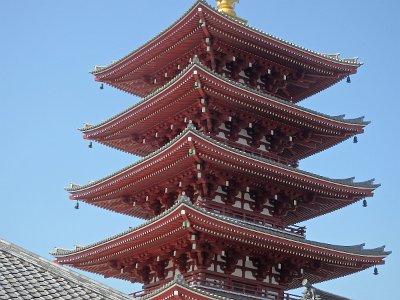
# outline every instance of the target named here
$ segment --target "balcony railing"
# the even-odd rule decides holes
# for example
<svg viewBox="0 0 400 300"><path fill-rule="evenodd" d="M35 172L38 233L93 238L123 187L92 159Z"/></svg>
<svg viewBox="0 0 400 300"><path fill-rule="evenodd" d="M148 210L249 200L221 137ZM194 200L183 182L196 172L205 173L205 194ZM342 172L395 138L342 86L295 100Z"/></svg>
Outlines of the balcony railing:
<svg viewBox="0 0 400 300"><path fill-rule="evenodd" d="M268 150L262 150L256 149L251 146L230 141L226 139L219 136L217 136L213 135L212 138L229 146L250 154L261 157L286 165L297 167L298 163L298 161L294 161L294 160L283 157L283 156Z"/></svg>
<svg viewBox="0 0 400 300"><path fill-rule="evenodd" d="M202 208L207 211L213 213L226 217L230 218L231 220L239 222L264 229L275 230L273 231L288 233L300 237L305 237L306 231L306 226L301 226L291 225L286 227L280 226L275 225L260 217L255 216L251 214L247 214L246 212L236 212L232 210L217 206L214 206L211 204L209 202L207 207L203 206Z"/></svg>

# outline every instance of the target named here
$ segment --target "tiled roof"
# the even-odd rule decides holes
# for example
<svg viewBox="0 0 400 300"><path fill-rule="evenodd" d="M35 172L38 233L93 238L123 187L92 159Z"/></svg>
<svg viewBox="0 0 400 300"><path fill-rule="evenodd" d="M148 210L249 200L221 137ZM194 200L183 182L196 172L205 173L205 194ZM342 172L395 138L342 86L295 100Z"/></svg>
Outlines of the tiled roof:
<svg viewBox="0 0 400 300"><path fill-rule="evenodd" d="M223 13L218 12L216 9L203 0L196 0L192 6L177 20L167 28L151 39L143 45L136 49L132 51L128 54L107 66L95 66L95 70L90 73L97 75L109 70L113 67L130 58L141 51L147 46L158 39L180 22L200 4L202 4L211 11L217 13L221 16L227 20L231 21L245 29L249 30L253 32L253 34L257 34L264 38L274 41L284 46L300 51L305 54L309 54L315 57L321 58L329 62L333 62L351 66L359 66L363 64L358 62L358 58L345 58L343 59L339 57L339 54L325 54L316 52L297 45L284 40L253 27L242 23L231 17ZM129 64L129 62L125 62L125 64Z"/></svg>
<svg viewBox="0 0 400 300"><path fill-rule="evenodd" d="M317 295L319 295L322 300L349 300L351 299L343 297L333 294L329 293L319 289L314 288L315 291Z"/></svg>
<svg viewBox="0 0 400 300"><path fill-rule="evenodd" d="M222 296L205 291L194 286L190 286L181 276L177 276L174 280L160 288L152 292L141 297L140 296L140 300L146 300L158 295L163 295L164 292L173 288L179 287L185 290L188 290L199 294L210 299L226 300L231 299L235 299L230 297L224 296Z"/></svg>
<svg viewBox="0 0 400 300"><path fill-rule="evenodd" d="M57 299L61 300L66 299L81 300L85 299L96 300L127 300L132 298L127 295L96 282L88 278L54 263L3 240L0 240L0 300L19 299L17 300L30 299Z"/></svg>
<svg viewBox="0 0 400 300"><path fill-rule="evenodd" d="M238 226L245 229L249 229L257 232L267 234L271 236L283 238L287 240L299 242L305 245L315 246L320 248L338 251L347 254L354 254L356 255L384 257L392 253L389 251L385 251L385 246L372 249L364 249L365 244L349 246L335 245L307 240L303 237L299 237L289 233L284 232L280 232L271 228L262 228L244 223L239 220L213 213L208 212L191 203L191 202L187 196L181 196L171 208L142 224L114 236L90 245L71 250L69 250L58 248L51 254L56 257L60 257L78 253L112 241L121 238L137 231L142 228L147 226L163 218L168 215L185 207L185 206L193 210L201 213L205 216L210 217L230 225Z"/></svg>
<svg viewBox="0 0 400 300"><path fill-rule="evenodd" d="M263 162L298 174L317 179L323 180L330 183L346 186L358 188L377 189L381 184L375 184L373 179L361 182L354 182L354 178L340 179L332 179L295 168L264 158L259 157L237 149L216 141L200 132L192 124L188 124L187 128L180 134L168 143L156 151L128 166L103 178L84 185L75 184L71 184L69 188L65 188L66 191L71 192L75 192L82 191L100 184L129 170L144 162L149 160L153 157L169 148L183 138L187 134L193 134L213 144L235 153L254 160L258 162Z"/></svg>
<svg viewBox="0 0 400 300"><path fill-rule="evenodd" d="M89 124L85 124L85 126L79 130L83 132L87 132L100 127L111 122L119 117L140 107L155 98L189 72L192 68L197 67L213 75L219 79L227 83L267 99L272 102L275 102L308 114L326 119L332 121L336 121L345 124L367 126L370 122L364 120L364 116L346 119L344 115L332 116L309 109L269 94L264 93L240 83L222 76L211 69L205 66L195 57L189 65L180 73L170 81L145 97L133 105L119 113L95 125Z"/></svg>

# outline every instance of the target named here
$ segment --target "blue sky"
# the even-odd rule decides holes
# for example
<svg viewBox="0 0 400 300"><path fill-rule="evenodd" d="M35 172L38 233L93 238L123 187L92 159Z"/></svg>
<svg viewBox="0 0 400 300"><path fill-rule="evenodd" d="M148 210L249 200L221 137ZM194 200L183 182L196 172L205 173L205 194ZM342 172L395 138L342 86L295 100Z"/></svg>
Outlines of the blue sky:
<svg viewBox="0 0 400 300"><path fill-rule="evenodd" d="M181 16L192 4L194 0L164 1L45 0L35 1L1 0L0 5L0 95L1 99L0 118L2 137L0 150L1 176L0 237L50 259L48 253L56 246L69 248L76 244L85 245L110 236L137 224L141 221L82 204L80 210L73 209L74 204L63 189L70 182L83 183L100 178L135 161L136 157L96 144L90 150L77 130L84 122L97 123L123 110L140 99L110 88L101 90L88 72L94 64L105 65L125 55L157 34ZM388 299L393 297L398 277L400 243L398 231L398 218L400 207L398 198L399 132L398 59L400 28L398 15L400 4L395 0L371 1L356 1L284 0L278 1L256 0L242 0L237 7L238 15L249 20L250 25L307 48L324 53L341 52L343 57L359 56L364 63L350 85L343 82L302 102L303 106L333 115L346 113L348 117L366 116L371 122L357 144L348 141L299 163L301 169L334 178L344 178L355 176L359 181L374 178L382 184L373 199L368 199L367 209L358 203L334 213L306 222L308 239L347 245L362 243L371 248L386 244L388 250L394 251L384 266L379 267L380 276L372 276L372 269L350 276L318 285L318 287L355 299ZM127 293L139 288L129 283L93 277Z"/></svg>

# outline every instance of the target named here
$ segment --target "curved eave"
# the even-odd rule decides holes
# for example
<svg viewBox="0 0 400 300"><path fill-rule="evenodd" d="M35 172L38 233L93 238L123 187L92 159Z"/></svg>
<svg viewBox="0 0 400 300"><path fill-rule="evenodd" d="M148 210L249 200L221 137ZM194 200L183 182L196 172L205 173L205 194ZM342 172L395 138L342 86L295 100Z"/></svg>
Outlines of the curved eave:
<svg viewBox="0 0 400 300"><path fill-rule="evenodd" d="M109 129L122 120L130 118L132 115L136 115L145 108L146 110L156 102L158 102L158 99L173 89L175 89L185 80L193 75L191 72L197 70L204 72L206 76L211 76L219 82L226 84L232 88L241 90L246 93L255 97L264 99L266 103L277 108L281 108L284 111L291 112L295 115L305 114L308 118L313 119L317 122L331 123L331 127L337 127L345 125L361 127L364 127L370 123L368 121L364 121L364 117L360 117L351 119L345 119L343 115L334 117L309 109L300 106L287 101L259 91L223 77L200 63L196 59L191 64L176 77L166 84L138 102L120 113L96 125L92 125L79 129L89 137L100 130L104 131Z"/></svg>
<svg viewBox="0 0 400 300"><path fill-rule="evenodd" d="M351 268L360 264L368 266L384 263L383 259L392 252L385 252L383 247L375 249L364 249L363 245L351 246L340 246L306 240L283 233L278 233L267 228L262 229L213 214L208 213L192 205L186 198L182 198L179 202L166 212L144 224L117 235L91 245L73 250L58 249L51 254L56 257L59 263L73 266L84 269L97 264L102 264L116 258L134 254L138 255L148 251L159 253L158 246L169 242L172 236L187 237L188 230L182 227L182 221L189 221L189 227L198 232L203 232L218 238L245 243L254 247L259 247L320 260L327 263L344 267Z"/></svg>
<svg viewBox="0 0 400 300"><path fill-rule="evenodd" d="M374 179L363 182L354 182L353 178L342 180L344 179L332 179L294 168L266 159L255 156L250 154L225 145L210 138L198 131L190 124L184 131L169 143L158 150L138 161L104 178L85 185L76 185L70 188L66 188L66 190L72 193L81 192L92 188L101 186L105 183L109 184L111 180L116 180L121 176L128 176L129 171L133 171L145 163L159 158L168 153L171 148L176 147L180 144L188 142L187 141L186 137L190 135L195 136L201 140L207 142L211 147L215 147L243 157L243 159L249 159L258 163L262 163L277 169L277 171L290 174L290 177L294 177L297 175L304 177L310 180L316 180L316 183L329 184L336 185L340 190L340 187L345 188L365 189L372 190L380 186L380 185L373 184Z"/></svg>
<svg viewBox="0 0 400 300"><path fill-rule="evenodd" d="M305 127L332 136L331 141L327 141L314 149L298 154L298 160L326 149L354 135L362 133L364 127L370 122L365 122L363 117L352 119L346 119L342 116L332 117L297 105L270 95L265 94L219 75L195 60L195 61L167 84L131 107L107 120L96 125L91 125L81 129L87 139L94 140L117 149L139 155L147 154L155 149L149 145L147 152L137 150L125 148L116 141L120 138L129 138L136 129L137 134L150 129L155 125L155 117L159 121L169 117L172 112L166 112L170 110L180 110L183 102L186 97L193 97L194 88L188 85L190 80L195 81L194 76L199 76L200 80L204 85L205 92L211 95L216 94L222 85L226 94L223 101L228 101L245 109L253 109L254 113L276 118L280 122L290 122L296 126ZM171 105L170 98L175 99ZM136 147L143 148L143 144ZM339 137L338 132L343 135Z"/></svg>
<svg viewBox="0 0 400 300"><path fill-rule="evenodd" d="M316 59L321 59L321 63L323 62L328 63L332 63L332 65L340 65L358 68L363 63L357 62L358 58L342 59L339 58L339 55L329 55L316 52L289 42L258 29L238 21L231 17L225 14L219 12L207 3L202 1L205 6L207 6L208 10L218 17L224 18L230 24L226 27L229 27L229 25L243 29L242 33L246 34L247 36L253 36L245 32L245 30L249 30L253 33L256 40L260 40L265 42L265 45L275 45L279 48L287 50L288 55L296 54L301 57L306 58L315 63ZM271 43L275 42L276 44Z"/></svg>
<svg viewBox="0 0 400 300"><path fill-rule="evenodd" d="M258 181L263 182L271 180L277 184L315 193L321 199L320 208L317 212L302 205L298 207L298 214L289 214L281 219L285 224L289 225L331 212L366 197L372 196L375 188L379 186L370 181L358 183L354 182L354 178L335 180L306 172L248 154L215 141L197 131L190 126L179 136L169 144L145 158L107 177L84 186L74 185L67 189L71 194L70 198L74 200L80 200L106 209L141 218L147 218L153 214L152 210L143 208L141 203L135 206L123 201L127 196L144 198L143 192L157 185L167 185L170 190L175 188L168 183L165 178L177 178L186 174L193 174L193 169L198 159L202 160L217 168L228 169L244 176L256 175ZM196 149L196 155L189 155L189 149Z"/></svg>
<svg viewBox="0 0 400 300"><path fill-rule="evenodd" d="M107 66L102 67L98 67L94 70L90 72L98 78L102 78L107 76L130 65L132 63L137 61L140 57L149 52L155 49L157 46L165 44L169 37L172 37L174 33L178 30L180 26L185 26L192 17L197 14L197 9L200 2L204 2L201 0L197 0L184 14L183 16L176 21L166 29L147 42L143 45L121 58L115 61L111 64Z"/></svg>
<svg viewBox="0 0 400 300"><path fill-rule="evenodd" d="M67 191L72 193L84 191L94 187L98 187L105 183L110 183L111 180L116 180L121 176L127 176L128 173L140 167L145 163L159 158L164 155L168 155L170 148L175 147L180 143L184 143L188 141L185 138L189 135L193 135L208 143L213 146L236 155L242 156L245 159L249 159L259 163L264 163L284 173L289 173L292 178L297 175L306 177L310 180L315 180L319 183L336 185L345 188L365 189L374 190L381 185L373 184L373 179L363 182L354 182L353 178L342 180L344 179L332 179L294 168L266 159L255 156L250 154L225 145L210 138L198 131L190 124L184 131L169 143L163 147L140 160L108 176L101 179L85 185L77 185L71 188L66 188Z"/></svg>
<svg viewBox="0 0 400 300"><path fill-rule="evenodd" d="M59 262L64 263L66 261L61 261L60 258L78 254L85 254L89 252L98 253L99 249L102 248L108 252L112 253L111 249L111 245L121 245L120 241L128 239L130 241L136 242L149 240L150 242L152 237L160 236L163 231L168 232L171 228L163 226L167 223L169 223L180 217L180 213L178 209L182 204L183 202L188 203L186 199L183 198L174 205L174 206L155 217L148 220L144 223L121 233L87 246L81 247L77 247L72 250L57 248L52 252L50 254L57 258ZM154 228L160 228L155 232ZM134 234L135 238L131 238Z"/></svg>
<svg viewBox="0 0 400 300"><path fill-rule="evenodd" d="M171 33L179 29L180 26L185 26L187 21L193 14L197 14L198 10L201 9L203 14L207 13L211 14L219 20L224 27L233 28L242 34L255 40L260 42L263 46L272 46L280 50L284 51L287 56L295 56L306 60L312 63L316 63L336 68L346 68L350 73L355 73L357 68L362 64L358 63L356 59L339 59L337 55L324 55L296 45L283 40L252 27L244 24L224 14L220 13L204 1L198 0L185 14L169 27L151 40L132 52L108 66L104 67L98 67L98 69L90 72L98 77L105 77L116 71L126 67L146 53L152 50L161 44L161 42L166 40Z"/></svg>
<svg viewBox="0 0 400 300"><path fill-rule="evenodd" d="M189 299L204 300L209 300L207 299L216 300L233 300L233 298L230 298L219 295L214 294L196 287L187 285L187 283L174 280L161 288L151 292L140 298L140 300L153 299L166 299L173 298L176 294L176 290L179 294L179 295Z"/></svg>

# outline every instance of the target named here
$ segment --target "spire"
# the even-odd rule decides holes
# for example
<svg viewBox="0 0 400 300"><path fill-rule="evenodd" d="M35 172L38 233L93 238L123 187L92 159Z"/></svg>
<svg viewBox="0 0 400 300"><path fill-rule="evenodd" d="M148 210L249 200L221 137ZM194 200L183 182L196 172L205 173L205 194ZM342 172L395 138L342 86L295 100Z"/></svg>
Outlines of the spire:
<svg viewBox="0 0 400 300"><path fill-rule="evenodd" d="M247 23L247 20L245 20L237 16L235 10L234 12L235 5L233 5L237 2L239 2L239 0L217 0L217 10L243 23Z"/></svg>

